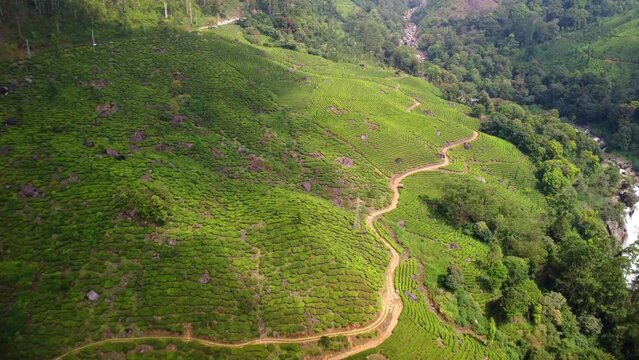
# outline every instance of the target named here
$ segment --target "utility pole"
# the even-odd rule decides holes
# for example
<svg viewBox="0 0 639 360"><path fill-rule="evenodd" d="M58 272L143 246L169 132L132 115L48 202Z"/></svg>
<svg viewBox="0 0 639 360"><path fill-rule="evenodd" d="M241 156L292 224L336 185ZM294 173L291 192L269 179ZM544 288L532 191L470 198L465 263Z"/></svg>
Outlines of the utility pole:
<svg viewBox="0 0 639 360"><path fill-rule="evenodd" d="M94 32L95 31L91 30L92 40L92 44L93 46L97 46L97 44L95 40Z"/></svg>
<svg viewBox="0 0 639 360"><path fill-rule="evenodd" d="M31 55L29 43L28 39L24 39L26 40L26 44L28 56L29 60L31 57Z"/></svg>
<svg viewBox="0 0 639 360"><path fill-rule="evenodd" d="M19 16L17 11L16 13L16 21L18 29L19 36L22 37L21 26Z"/></svg>
<svg viewBox="0 0 639 360"><path fill-rule="evenodd" d="M168 8L167 3L165 0L164 5L165 19L168 19Z"/></svg>
<svg viewBox="0 0 639 360"><path fill-rule="evenodd" d="M360 213L361 211L360 200L358 196L356 203L356 210L354 223L353 228L356 231L361 232L361 218Z"/></svg>

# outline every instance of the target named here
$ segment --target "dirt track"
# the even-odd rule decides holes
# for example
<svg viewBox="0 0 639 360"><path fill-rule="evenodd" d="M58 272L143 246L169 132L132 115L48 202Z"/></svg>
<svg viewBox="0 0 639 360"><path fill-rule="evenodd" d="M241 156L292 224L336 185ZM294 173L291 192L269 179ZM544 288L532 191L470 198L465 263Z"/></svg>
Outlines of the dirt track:
<svg viewBox="0 0 639 360"><path fill-rule="evenodd" d="M414 99L414 103L406 109L409 113L410 112L421 105L421 104L418 100Z"/></svg>
<svg viewBox="0 0 639 360"><path fill-rule="evenodd" d="M391 260L385 272L385 286L381 291L382 310L374 321L360 328L348 330L330 330L320 334L301 337L280 337L276 338L266 337L239 343L227 343L214 341L186 336L149 336L107 339L100 341L86 344L71 350L54 359L58 360L85 349L110 343L124 343L139 340L175 340L198 343L205 346L231 348L240 348L251 345L270 344L276 344L307 343L317 341L323 336L335 336L339 335L350 336L367 333L376 330L380 330L379 335L365 343L357 345L340 353L328 355L326 359L336 360L345 358L381 345L391 334L397 323L403 307L403 303L394 285L395 271L400 262L400 255L392 246L377 230L374 225L376 220L384 214L396 209L400 198L399 185L406 177L417 173L436 170L449 164L449 159L446 152L456 146L475 140L480 134L474 130L472 135L441 147L440 152L444 156L441 161L414 168L393 176L389 185L393 193L390 204L386 207L374 211L367 216L366 223L375 236L387 246L391 253Z"/></svg>

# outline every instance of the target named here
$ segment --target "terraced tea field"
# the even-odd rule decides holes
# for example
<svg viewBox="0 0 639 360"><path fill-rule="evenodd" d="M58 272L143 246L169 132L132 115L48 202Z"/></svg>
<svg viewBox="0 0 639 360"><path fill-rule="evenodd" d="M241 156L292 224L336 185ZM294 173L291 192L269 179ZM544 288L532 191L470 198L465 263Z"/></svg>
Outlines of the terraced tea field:
<svg viewBox="0 0 639 360"><path fill-rule="evenodd" d="M487 346L471 335L461 334L441 321L430 308L427 297L418 281L419 264L417 260L411 259L402 262L397 271L396 278L396 285L404 304L404 311L392 336L381 346L353 357L355 359L364 359L373 354L381 354L390 359L507 359L496 345Z"/></svg>
<svg viewBox="0 0 639 360"><path fill-rule="evenodd" d="M285 342L315 343L323 333L358 336L376 327L387 310L378 291L393 289L385 281L394 268L384 243L365 228L366 211L390 205L389 177L437 161L441 146L471 136L480 123L464 114L469 109L441 100L438 90L424 81L382 69L342 64L288 50L249 46L232 26L215 33L179 34L169 31L92 48L78 48L36 56L30 61L0 64L0 83L11 83L11 94L0 99L0 119L13 119L0 129L0 214L6 223L0 243L0 349L7 358L50 358L75 348L68 358L94 357L99 351L162 357L163 349L194 357L298 358L321 350L315 345L300 347ZM486 247L433 217L419 202L419 191L442 192L446 175L428 173L407 178L399 210L384 217L388 223L406 219L406 228L391 226L415 259L403 263L396 278L405 308L395 332L381 349L401 348L407 330L423 333L428 344L442 345L446 354L489 355L496 353L466 335L459 335L428 310L424 302L406 298L406 291L420 295L415 277L418 261L426 266L424 285L430 288L444 263L461 263L474 298L482 304L494 297L472 284L479 274L472 260L486 255ZM520 187L533 186L524 157L512 157L506 145L482 135L473 150L455 150L451 169L511 180ZM427 356L428 346L416 352L414 343L400 354ZM279 345L257 346L261 339L274 339ZM222 344L238 344L239 349L214 349ZM422 104L408 113L407 108L417 100ZM457 251L445 251L454 243Z"/></svg>
<svg viewBox="0 0 639 360"><path fill-rule="evenodd" d="M188 329L195 336L227 341L310 333L368 323L379 314L378 294L388 257L383 245L368 234L353 231L355 200L384 202L385 182L365 160L340 142L331 140L309 119L277 103L281 82L300 88L300 98L306 96L296 74L253 54L257 50L213 36L170 35L168 40L161 37L135 39L97 48L80 48L36 57L30 62L3 64L2 83L17 83L11 95L2 98L1 119L18 118L18 125L3 127L0 134L2 199L0 211L5 224L2 241L2 350L10 358L48 358L74 345L103 338L153 333L182 334ZM357 172L335 162L338 153L357 162ZM98 296L92 300L85 295L92 291Z"/></svg>

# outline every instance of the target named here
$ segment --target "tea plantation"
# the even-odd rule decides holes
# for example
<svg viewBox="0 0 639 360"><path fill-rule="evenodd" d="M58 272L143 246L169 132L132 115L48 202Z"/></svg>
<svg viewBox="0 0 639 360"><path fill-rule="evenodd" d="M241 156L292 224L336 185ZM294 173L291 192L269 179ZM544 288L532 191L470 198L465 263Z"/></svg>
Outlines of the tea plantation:
<svg viewBox="0 0 639 360"><path fill-rule="evenodd" d="M349 210L360 196L364 201L385 200L384 181L364 159L337 140L326 136L307 113L278 104L278 92L298 92L299 98L311 97L300 75L268 59L264 52L211 35L203 36L167 33L156 37L137 38L94 48L80 48L39 56L31 61L2 64L2 83L12 83L12 93L1 99L1 119L16 119L0 131L3 235L1 243L2 352L10 358L47 358L75 345L106 337L158 332L179 334L191 327L193 336L232 341L259 337L308 333L366 323L378 314L377 294L388 257L383 245L370 235L353 230L354 213ZM354 160L357 172L335 162L338 155Z"/></svg>
<svg viewBox="0 0 639 360"><path fill-rule="evenodd" d="M386 69L338 63L294 51L249 45L234 26L213 33L191 34L168 31L109 43L42 54L30 60L0 64L0 83L10 84L10 93L0 99L0 212L3 222L0 244L0 351L8 358L50 358L99 339L145 336L189 336L231 343L263 337L299 336L367 324L380 313L379 294L389 257L386 247L361 224L367 211L387 204L391 195L386 183L391 175L438 160L440 146L470 135L480 122L467 116L468 108L440 99L438 90L427 82ZM536 192L533 166L507 142L483 134L472 148L453 150L447 171L455 174L427 173L407 179L398 210L384 218L391 232L412 257L399 267L395 281L406 306L393 336L378 349L391 358L505 358L495 343L487 346L475 336L459 334L453 325L455 309L449 294L437 291L437 279L451 262L461 266L473 300L483 306L499 294L485 291L478 283L481 272L475 260L486 257L488 246L455 229L424 206L420 198L441 196L450 177L479 178L503 187L504 195L540 209L544 199ZM174 340L132 341L86 348L68 358L89 358L108 353L125 353L146 358L163 358L169 351L191 358L299 358L318 349L293 345L252 346L240 349L217 349ZM448 317L438 316L428 307L426 289ZM481 310L475 320L484 327L487 319ZM422 104L409 113L406 109L417 101Z"/></svg>

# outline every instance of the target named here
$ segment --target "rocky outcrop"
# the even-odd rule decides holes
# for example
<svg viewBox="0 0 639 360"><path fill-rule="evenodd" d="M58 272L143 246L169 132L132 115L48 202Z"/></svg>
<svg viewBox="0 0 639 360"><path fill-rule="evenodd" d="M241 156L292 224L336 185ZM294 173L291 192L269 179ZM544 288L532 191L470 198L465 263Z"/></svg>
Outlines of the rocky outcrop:
<svg viewBox="0 0 639 360"><path fill-rule="evenodd" d="M404 20L406 24L404 28L404 32L403 36L401 40L401 44L412 48L417 50L419 45L418 42L418 26L412 21L412 17L414 13L418 10L421 4L415 7L408 10L404 15ZM425 52L419 51L417 56L420 61L424 61L427 57Z"/></svg>
<svg viewBox="0 0 639 360"><path fill-rule="evenodd" d="M628 236L627 230L623 224L620 224L616 221L607 221L606 224L608 232L617 240L622 244L627 240Z"/></svg>

